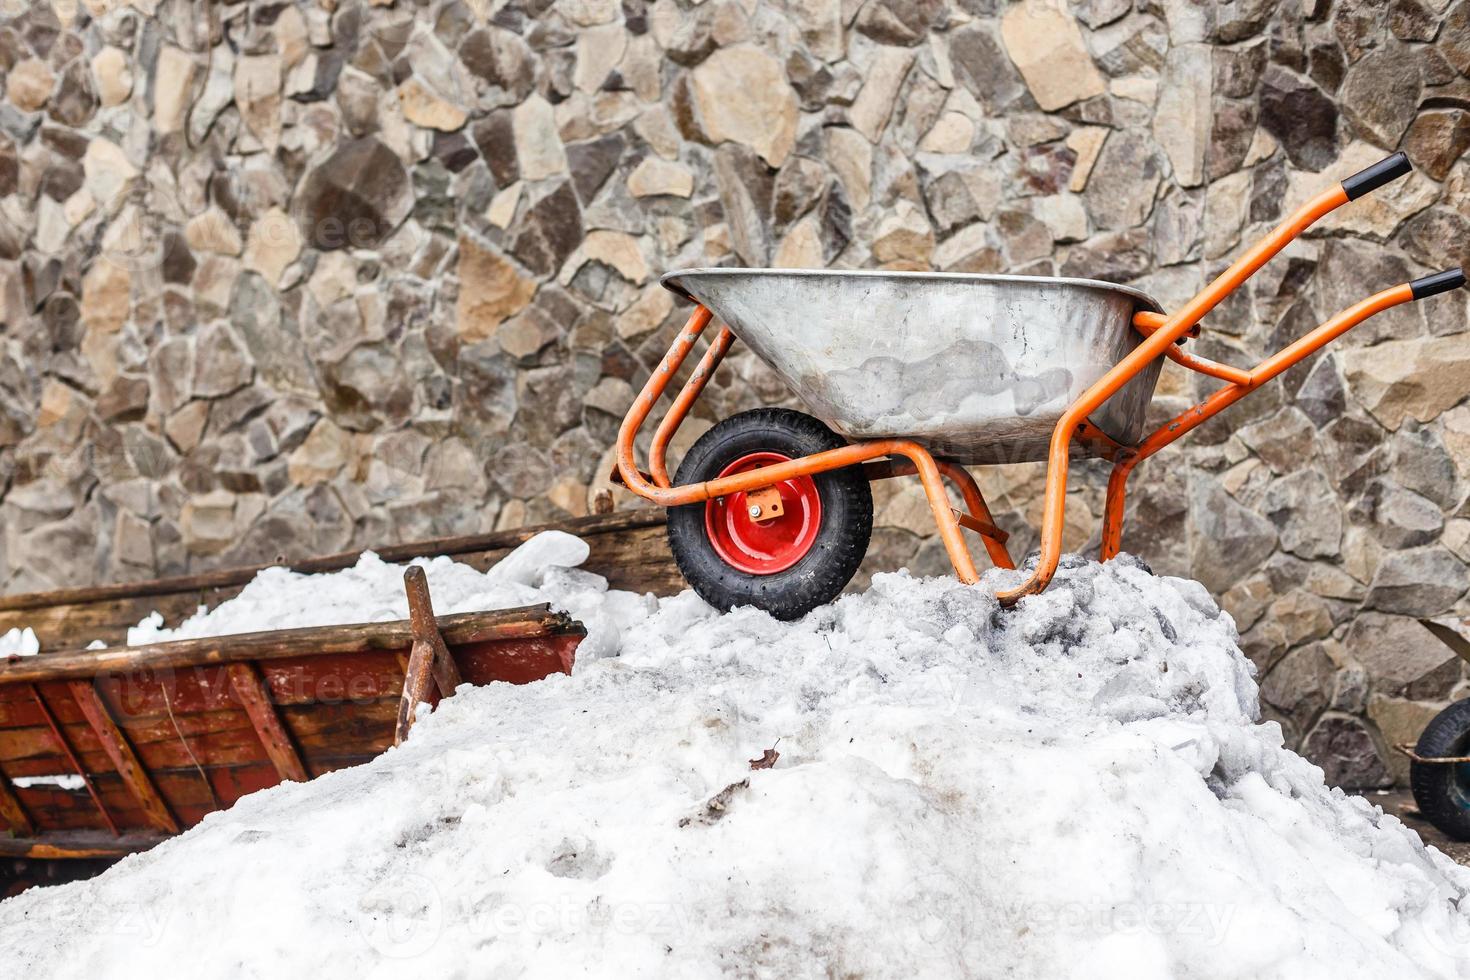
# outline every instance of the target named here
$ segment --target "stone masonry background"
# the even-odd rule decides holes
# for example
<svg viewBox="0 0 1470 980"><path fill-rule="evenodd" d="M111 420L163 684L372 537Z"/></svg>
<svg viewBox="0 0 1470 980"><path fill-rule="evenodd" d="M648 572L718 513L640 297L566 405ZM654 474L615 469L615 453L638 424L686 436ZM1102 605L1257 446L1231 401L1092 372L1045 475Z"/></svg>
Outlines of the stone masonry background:
<svg viewBox="0 0 1470 980"><path fill-rule="evenodd" d="M818 266L1079 275L1132 283L1174 306L1308 194L1402 146L1416 175L1330 218L1206 320L1198 352L1248 365L1367 293L1470 258L1470 0L966 1L908 0L0 0L0 581L7 592L140 578L578 516L608 472L616 423L686 315L655 282L662 271L688 265ZM1200 578L1234 615L1260 673L1266 715L1344 786L1375 786L1404 773L1389 743L1413 739L1435 709L1467 689L1462 664L1419 620L1465 613L1470 539L1470 335L1463 292L1380 316L1140 468L1126 545L1161 571ZM916 486L881 483L871 568L948 569ZM680 440L737 411L791 400L771 373L738 346ZM1042 470L1025 464L980 473L994 510L1021 555L1035 543ZM1106 469L1090 463L1075 471L1067 547L1094 541ZM1214 387L1166 365L1153 415L1162 421Z"/></svg>

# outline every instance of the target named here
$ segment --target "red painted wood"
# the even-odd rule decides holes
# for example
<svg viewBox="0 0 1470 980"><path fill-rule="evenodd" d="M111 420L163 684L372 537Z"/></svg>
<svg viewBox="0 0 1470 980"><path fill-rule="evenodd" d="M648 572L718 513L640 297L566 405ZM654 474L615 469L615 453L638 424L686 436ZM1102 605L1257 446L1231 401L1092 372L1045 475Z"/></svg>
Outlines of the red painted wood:
<svg viewBox="0 0 1470 980"><path fill-rule="evenodd" d="M127 785L154 826L163 831L176 834L180 832L180 826L153 784L148 772L136 755L127 738L117 726L92 683L85 681L72 681L69 686L73 698L102 744L116 771Z"/></svg>
<svg viewBox="0 0 1470 980"><path fill-rule="evenodd" d="M230 670L233 686L266 752L282 779L303 782L310 778L294 746L290 735L285 729L255 668L247 664L232 664Z"/></svg>
<svg viewBox="0 0 1470 980"><path fill-rule="evenodd" d="M34 686L46 700L45 710L26 694L27 684L0 684L0 764L10 776L87 773L96 796L49 787L14 790L16 805L31 817L36 840L56 832L118 832L136 835L191 826L217 806L230 806L242 796L279 783L283 774L303 777L369 761L391 746L408 648L282 656L255 665L257 685L237 684L241 662L145 668L104 674L94 681L43 680ZM450 651L464 680L476 685L494 682L524 683L571 671L578 634L506 638L451 644ZM298 772L286 757L273 758L261 733L271 729L261 710L269 708L286 743L294 747Z"/></svg>
<svg viewBox="0 0 1470 980"><path fill-rule="evenodd" d="M0 819L14 835L27 837L35 835L36 828L24 807L16 796L8 778L4 772L0 770Z"/></svg>

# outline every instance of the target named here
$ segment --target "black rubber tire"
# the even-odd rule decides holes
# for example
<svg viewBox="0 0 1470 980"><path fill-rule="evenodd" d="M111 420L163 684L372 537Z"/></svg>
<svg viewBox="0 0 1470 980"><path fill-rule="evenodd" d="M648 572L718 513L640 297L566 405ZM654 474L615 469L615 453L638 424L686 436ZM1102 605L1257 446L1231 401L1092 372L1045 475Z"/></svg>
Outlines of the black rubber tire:
<svg viewBox="0 0 1470 980"><path fill-rule="evenodd" d="M1415 801L1423 817L1451 838L1462 841L1470 840L1470 764L1435 764L1410 762L1410 784ZM1453 703L1430 721L1415 746L1416 753L1422 757L1470 756L1470 698Z"/></svg>
<svg viewBox="0 0 1470 980"><path fill-rule="evenodd" d="M734 568L721 558L707 537L704 502L669 509L667 529L670 548L683 577L701 598L723 611L752 604L780 620L793 620L834 599L853 577L866 553L872 531L873 507L870 486L857 466L813 475L822 506L821 523L811 550L792 567L771 575L756 575ZM696 441L676 471L677 486L711 480L733 461L753 452L772 451L796 458L848 445L817 418L788 409L764 408L740 413L717 424Z"/></svg>

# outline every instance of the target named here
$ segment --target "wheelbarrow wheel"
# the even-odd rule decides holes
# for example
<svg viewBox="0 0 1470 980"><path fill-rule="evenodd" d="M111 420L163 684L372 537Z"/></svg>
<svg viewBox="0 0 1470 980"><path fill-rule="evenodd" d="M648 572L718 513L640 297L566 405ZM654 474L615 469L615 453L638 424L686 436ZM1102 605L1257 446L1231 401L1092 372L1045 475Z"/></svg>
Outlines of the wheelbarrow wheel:
<svg viewBox="0 0 1470 980"><path fill-rule="evenodd" d="M1463 841L1470 840L1470 763L1423 763L1415 761L1410 764L1410 784L1415 801L1423 817L1451 838ZM1426 727L1415 747L1415 754L1425 758L1470 756L1470 698L1453 703L1434 717Z"/></svg>
<svg viewBox="0 0 1470 980"><path fill-rule="evenodd" d="M857 466L786 480L776 486L782 512L775 518L754 516L764 504L769 513L772 495L736 493L717 500L670 508L667 528L671 551L685 580L708 603L723 610L751 604L782 620L794 620L835 598L856 572L866 552L872 529L873 508L870 487ZM845 446L846 442L815 418L793 410L766 408L741 413L714 426L694 444L677 470L676 484L698 483Z"/></svg>

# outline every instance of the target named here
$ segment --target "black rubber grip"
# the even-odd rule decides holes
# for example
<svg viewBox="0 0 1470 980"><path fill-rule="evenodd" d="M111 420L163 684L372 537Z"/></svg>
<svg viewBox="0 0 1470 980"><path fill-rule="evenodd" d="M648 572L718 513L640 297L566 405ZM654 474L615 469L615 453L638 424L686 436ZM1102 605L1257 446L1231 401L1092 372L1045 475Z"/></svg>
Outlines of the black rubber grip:
<svg viewBox="0 0 1470 980"><path fill-rule="evenodd" d="M1342 185L1348 199L1353 200L1411 172L1412 167L1405 153L1397 152L1383 160L1343 180Z"/></svg>
<svg viewBox="0 0 1470 980"><path fill-rule="evenodd" d="M1421 299L1462 287L1466 284L1466 276L1463 268L1456 268L1419 278L1410 283L1410 287L1415 300Z"/></svg>

